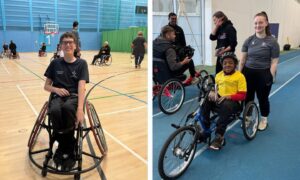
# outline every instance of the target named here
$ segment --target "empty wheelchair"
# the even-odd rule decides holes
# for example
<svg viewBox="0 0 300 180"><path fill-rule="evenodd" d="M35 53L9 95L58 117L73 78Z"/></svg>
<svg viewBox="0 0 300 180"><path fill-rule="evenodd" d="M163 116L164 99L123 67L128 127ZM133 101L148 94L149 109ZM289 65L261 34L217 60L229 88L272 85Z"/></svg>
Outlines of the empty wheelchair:
<svg viewBox="0 0 300 180"><path fill-rule="evenodd" d="M103 159L107 153L108 149L102 127L98 116L94 106L91 102L87 101L87 98L91 91L99 83L97 83L90 90L85 97L84 106L89 122L89 127L87 127L86 122L79 124L77 128L73 127L71 128L75 129L75 166L72 168L67 170L59 167L54 163L53 154L54 154L53 149L55 149L55 143L56 139L55 135L56 133L63 134L69 131L70 129L62 130L54 133L53 125L50 117L48 112L49 106L52 96L50 95L49 101L44 104L38 116L30 135L28 142L29 153L29 157L32 163L41 170L42 177L45 177L48 172L56 174L67 175L74 175L74 180L79 180L82 173L85 173L93 169L98 167ZM89 146L91 152L85 152L83 149L83 140L86 139L88 143L92 141L89 136L89 132L92 132L96 143L99 150L102 155L101 157L95 154L93 147ZM89 157L91 162L85 168L82 163L83 159L88 160ZM41 134L50 138L47 140L40 138ZM44 157L44 160L41 159Z"/></svg>
<svg viewBox="0 0 300 180"><path fill-rule="evenodd" d="M185 86L182 82L186 79L186 75L183 74L179 76L174 76L169 69L169 68L166 63L161 61L156 61L154 58L153 65L153 101L157 96L158 98L158 104L161 111L166 114L172 114L178 111L181 107L184 101L185 97L185 90L184 86ZM208 75L207 71L201 69L200 74L199 80L197 83L201 82L204 77ZM200 85L197 86L200 87Z"/></svg>
<svg viewBox="0 0 300 180"><path fill-rule="evenodd" d="M95 62L95 65L99 65L99 66L103 65L110 66L112 62L112 56L110 55L101 55L99 59L98 57Z"/></svg>
<svg viewBox="0 0 300 180"><path fill-rule="evenodd" d="M197 144L204 143L210 145L211 141L211 134L215 131L218 115L213 113L211 120L211 124L210 128L206 129L204 125L204 121L203 116L201 110L202 105L207 101L209 93L214 85L212 83L208 83L209 76L204 79L200 93L199 97L200 99L200 107L194 112L188 115L183 125L179 125L171 124L176 129L169 137L164 144L161 150L159 157L158 168L160 176L164 179L175 179L182 175L187 169L191 163L194 157L197 148ZM253 102L248 102L245 106L240 112L231 115L233 122L236 120L242 120L242 127L244 135L247 140L253 140L256 135L259 122L259 113L257 105Z"/></svg>

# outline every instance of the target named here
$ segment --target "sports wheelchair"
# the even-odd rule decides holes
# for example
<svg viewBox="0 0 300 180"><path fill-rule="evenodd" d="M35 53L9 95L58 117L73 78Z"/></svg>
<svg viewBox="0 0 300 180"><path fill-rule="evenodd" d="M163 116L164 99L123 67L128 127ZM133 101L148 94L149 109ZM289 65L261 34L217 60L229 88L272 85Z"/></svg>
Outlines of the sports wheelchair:
<svg viewBox="0 0 300 180"><path fill-rule="evenodd" d="M95 62L95 65L100 65L98 66L104 65L108 66L111 65L112 61L112 57L110 53L109 55L101 55L99 59L98 57Z"/></svg>
<svg viewBox="0 0 300 180"><path fill-rule="evenodd" d="M166 114L172 114L178 111L181 107L184 101L185 97L185 90L184 86L185 86L182 82L186 79L186 75L174 76L169 69L168 65L164 61L160 61L160 59L155 59L154 57L153 62L153 101L157 95L158 99L158 104L161 111ZM199 81L196 83L199 88L201 86L197 84L202 80L202 79L208 75L208 73L206 70L201 70L200 72Z"/></svg>
<svg viewBox="0 0 300 180"><path fill-rule="evenodd" d="M205 143L209 146L211 143L211 135L215 130L218 117L217 113L212 113L211 122L210 128L206 129L204 125L204 119L201 110L202 105L208 100L208 94L212 89L214 85L213 81L213 77L207 76L203 81L199 97L200 107L194 112L188 115L183 125L178 125L172 124L172 127L176 128L175 132L171 134L164 144L160 152L158 166L160 176L164 179L175 179L182 175L187 169L191 163L194 157L197 148L197 144ZM237 113L231 115L232 121L238 120L242 120L242 127L245 138L250 141L254 139L256 135L259 122L259 112L256 103L252 101L247 103L244 108L244 109Z"/></svg>
<svg viewBox="0 0 300 180"><path fill-rule="evenodd" d="M50 95L49 101L45 102L38 116L34 126L31 132L28 142L29 153L29 157L32 163L37 167L42 170L41 173L44 178L48 172L56 174L67 175L74 175L74 180L79 180L81 174L89 171L99 166L101 162L107 153L108 149L105 138L103 130L94 106L91 102L87 101L87 98L93 88L100 83L96 83L90 90L87 94L84 101L84 106L87 116L89 120L90 127L87 127L85 121L83 124L79 124L77 128L73 127L75 130L76 143L75 144L75 159L76 163L74 167L70 170L59 169L55 164L53 160L53 153L55 139L54 132L51 120L49 117L48 110L49 102L53 96ZM90 147L90 153L83 151L83 141L86 137L87 142L91 142L89 135L89 133L91 130L98 148L102 155L101 157L97 156L94 151L93 147ZM49 147L41 149L39 146L42 143L37 141L38 137L45 128L49 137ZM83 155L85 155L85 158L92 158L94 163L94 164L84 168L82 165ZM56 133L64 134L71 129L67 129ZM41 161L41 157L46 157L42 163Z"/></svg>
<svg viewBox="0 0 300 180"><path fill-rule="evenodd" d="M1 52L0 56L1 60L3 58L9 58L10 54L10 52L8 49L6 52L4 51Z"/></svg>
<svg viewBox="0 0 300 180"><path fill-rule="evenodd" d="M9 59L20 59L20 57L19 53L15 51L16 52L12 52L12 50L9 55Z"/></svg>

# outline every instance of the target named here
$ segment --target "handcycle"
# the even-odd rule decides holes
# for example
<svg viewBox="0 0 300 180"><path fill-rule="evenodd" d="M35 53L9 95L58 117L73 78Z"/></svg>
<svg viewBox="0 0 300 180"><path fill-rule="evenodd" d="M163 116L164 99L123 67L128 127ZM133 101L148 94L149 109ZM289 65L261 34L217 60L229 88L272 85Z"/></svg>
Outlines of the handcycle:
<svg viewBox="0 0 300 180"><path fill-rule="evenodd" d="M197 145L203 143L210 145L211 143L211 134L215 131L216 127L216 123L218 118L218 114L213 114L211 118L211 126L207 129L204 125L204 121L201 109L202 105L208 100L208 93L212 90L214 86L213 77L208 76L203 79L199 95L199 99L200 107L194 112L188 115L186 119L182 125L171 124L176 129L168 138L164 144L160 152L158 164L158 169L160 176L164 179L175 179L181 176L187 169L191 163L193 159L197 149ZM239 112L231 115L232 121L241 120L242 124L243 133L246 139L250 141L254 139L256 135L259 122L259 113L258 108L255 102L252 101L247 103L243 109Z"/></svg>
<svg viewBox="0 0 300 180"><path fill-rule="evenodd" d="M158 99L158 104L161 111L166 114L172 114L178 111L181 107L184 101L185 97L185 86L182 82L186 79L186 75L174 76L169 69L165 62L160 61L156 61L154 58L153 65L153 100L157 97ZM207 70L202 70L198 73L200 74L196 83L198 87L200 87L199 82L201 82L208 74Z"/></svg>
<svg viewBox="0 0 300 180"><path fill-rule="evenodd" d="M91 92L102 80L94 85L89 91L85 97L84 104L84 109L86 112L90 125L91 126L87 127L85 120L83 124L79 124L77 128L76 127L72 127L75 131L76 140L75 147L75 156L76 166L69 170L61 169L56 165L55 167L53 160L53 153L55 139L55 135L51 120L48 113L49 103L52 99L52 95L50 95L49 100L45 102L38 116L34 126L31 132L28 142L29 154L29 158L34 165L40 169L43 177L45 177L48 172L56 174L67 175L74 175L74 180L79 180L82 173L85 173L99 166L101 162L108 152L108 148L106 142L103 130L97 113L93 104L87 100L87 98ZM91 131L95 139L98 148L102 155L101 157L95 154L93 147L90 147L90 153L83 151L83 140L85 139L90 142L89 132ZM37 140L41 133L42 129L46 129L47 133L49 137L49 147L41 149ZM83 156L84 154L86 158L92 158L94 163L84 168L82 164ZM70 127L69 129L62 130L56 133L63 134L70 131ZM46 155L44 160L41 164L40 160L43 155Z"/></svg>

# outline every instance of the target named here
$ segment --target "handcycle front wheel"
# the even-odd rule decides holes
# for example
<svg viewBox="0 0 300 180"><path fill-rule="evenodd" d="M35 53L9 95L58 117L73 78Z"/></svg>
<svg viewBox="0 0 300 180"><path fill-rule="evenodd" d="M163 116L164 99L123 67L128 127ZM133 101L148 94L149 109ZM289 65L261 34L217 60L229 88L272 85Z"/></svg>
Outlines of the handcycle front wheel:
<svg viewBox="0 0 300 180"><path fill-rule="evenodd" d="M257 106L255 102L253 101L251 101L247 103L243 112L242 127L244 135L247 140L251 140L255 138L257 132L259 121L259 111Z"/></svg>
<svg viewBox="0 0 300 180"><path fill-rule="evenodd" d="M161 88L158 95L158 100L159 106L162 112L163 112L166 114L172 114L178 111L181 107L183 103L185 96L185 89L180 81L176 79L171 79L167 81L166 81Z"/></svg>
<svg viewBox="0 0 300 180"><path fill-rule="evenodd" d="M158 168L160 176L164 179L175 179L182 175L186 171L193 159L195 154L197 145L196 140L197 135L195 129L191 126L185 126L178 129L172 133L165 143L160 153L158 164Z"/></svg>

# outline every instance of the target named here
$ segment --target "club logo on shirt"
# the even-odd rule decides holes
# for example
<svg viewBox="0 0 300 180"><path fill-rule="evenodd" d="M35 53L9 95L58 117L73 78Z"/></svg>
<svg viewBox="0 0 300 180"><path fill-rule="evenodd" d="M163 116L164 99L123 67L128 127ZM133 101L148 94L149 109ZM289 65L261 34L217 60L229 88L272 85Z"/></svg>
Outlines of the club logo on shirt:
<svg viewBox="0 0 300 180"><path fill-rule="evenodd" d="M73 71L72 72L71 78L72 77L73 78L77 78L77 74L75 70Z"/></svg>
<svg viewBox="0 0 300 180"><path fill-rule="evenodd" d="M251 44L254 45L255 43L255 41L252 41Z"/></svg>
<svg viewBox="0 0 300 180"><path fill-rule="evenodd" d="M264 41L262 44L262 47L265 47L266 45L266 43Z"/></svg>
<svg viewBox="0 0 300 180"><path fill-rule="evenodd" d="M56 71L57 75L62 75L64 72L65 71Z"/></svg>
<svg viewBox="0 0 300 180"><path fill-rule="evenodd" d="M220 39L226 39L226 33L224 33L220 35L219 38Z"/></svg>

